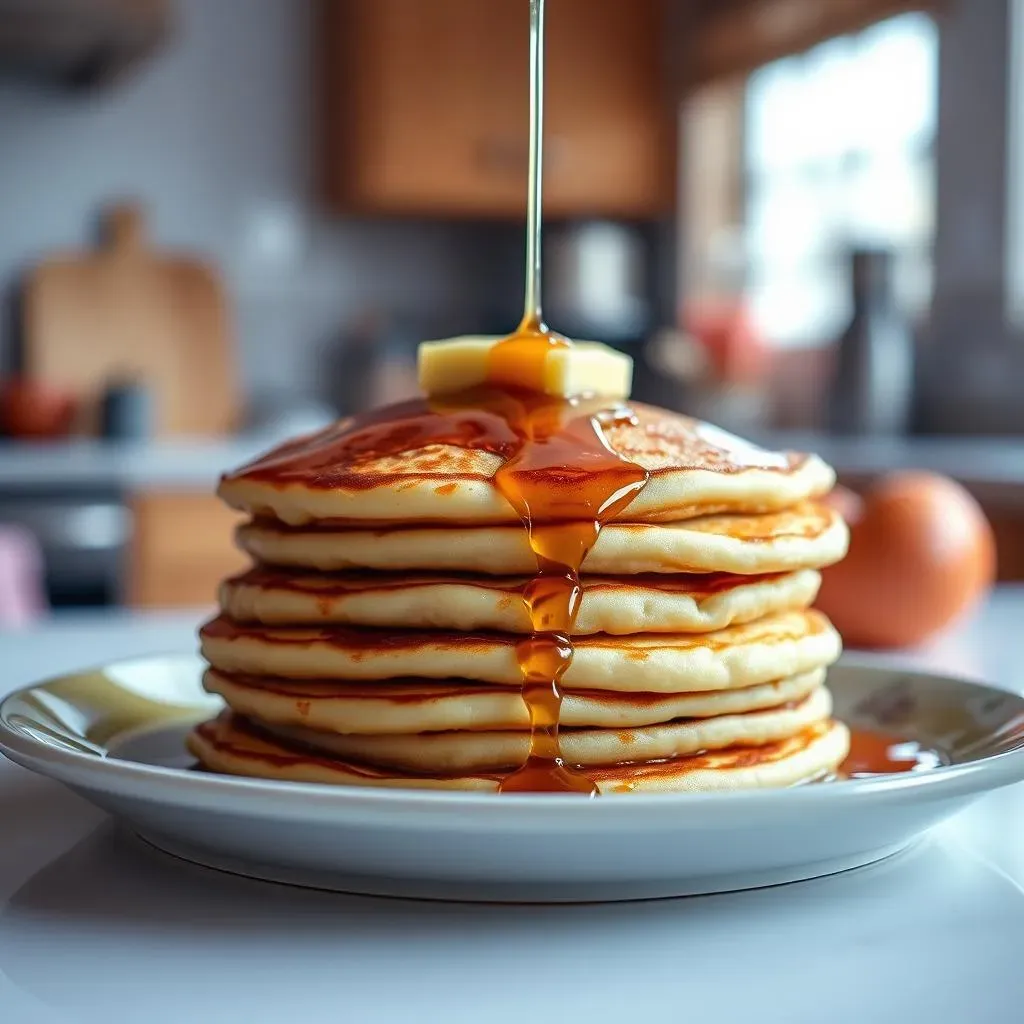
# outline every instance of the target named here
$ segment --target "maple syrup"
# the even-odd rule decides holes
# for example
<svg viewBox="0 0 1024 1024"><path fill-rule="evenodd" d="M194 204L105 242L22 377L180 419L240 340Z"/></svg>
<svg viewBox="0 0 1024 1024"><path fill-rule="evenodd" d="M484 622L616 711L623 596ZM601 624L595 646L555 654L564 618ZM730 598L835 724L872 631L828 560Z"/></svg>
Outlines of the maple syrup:
<svg viewBox="0 0 1024 1024"><path fill-rule="evenodd" d="M850 751L837 771L838 778L853 779L923 770L939 767L944 761L940 754L914 740L862 729L850 729Z"/></svg>
<svg viewBox="0 0 1024 1024"><path fill-rule="evenodd" d="M619 514L647 482L647 471L615 454L603 440L601 414L577 416L572 402L544 402L532 404L519 428L523 443L495 474L495 485L517 512L528 532L530 545L537 559L537 574L524 588L523 595L534 632L517 643L516 651L523 677L523 695L532 722L530 752L526 765L503 780L500 791L562 791L596 793L595 783L564 765L559 751L558 730L561 702L560 680L571 663L574 650L571 638L581 601L580 568L605 522Z"/></svg>

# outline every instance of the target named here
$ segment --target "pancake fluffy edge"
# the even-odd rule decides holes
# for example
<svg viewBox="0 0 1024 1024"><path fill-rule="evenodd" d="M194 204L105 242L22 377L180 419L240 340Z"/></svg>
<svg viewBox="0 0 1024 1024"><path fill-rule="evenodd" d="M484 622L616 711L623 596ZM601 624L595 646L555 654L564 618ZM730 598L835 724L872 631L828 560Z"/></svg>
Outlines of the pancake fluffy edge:
<svg viewBox="0 0 1024 1024"><path fill-rule="evenodd" d="M231 673L274 675L294 679L380 680L413 677L431 679L469 679L519 688L522 682L514 635L500 634L356 629L347 627L284 628L239 625L221 616L200 629L202 654L213 667ZM841 639L824 615L812 610L783 613L709 634L647 634L616 638L601 634L576 638L574 657L562 680L565 688L636 692L671 693L738 688L774 680L831 664L840 655Z"/></svg>
<svg viewBox="0 0 1024 1024"><path fill-rule="evenodd" d="M269 516L293 526L341 519L369 523L455 522L461 524L518 523L517 515L492 482L503 458L490 452L439 444L347 465L330 461L329 455L311 465L305 459L321 445L324 452L355 421L345 420L321 432L287 443L222 478L217 492L228 505L256 516ZM835 471L816 455L770 452L701 421L633 402L638 424L615 425L604 430L608 444L625 458L650 471L650 481L619 518L655 524L720 511L772 512L827 493L835 483Z"/></svg>
<svg viewBox="0 0 1024 1024"><path fill-rule="evenodd" d="M393 735L462 730L529 729L529 715L520 694L512 688L454 680L435 682L424 680L388 681L366 685L316 680L308 682L229 674L210 668L204 675L204 689L221 697L230 708L246 717L268 723L299 726L337 734ZM819 668L795 676L734 690L673 694L621 694L608 691L565 691L559 720L563 727L622 728L654 725L682 718L705 718L771 708L802 699L824 683L825 669Z"/></svg>
<svg viewBox="0 0 1024 1024"><path fill-rule="evenodd" d="M492 630L520 634L533 632L522 590L529 577L491 578L416 573L388 575L353 573L333 576L258 568L224 581L219 590L220 609L234 621L278 625L334 624L469 631ZM600 633L626 635L643 632L708 632L777 612L805 608L813 603L820 586L820 574L813 570L798 570L791 573L749 577L720 574L649 577L583 577L580 608L573 635Z"/></svg>
<svg viewBox="0 0 1024 1024"><path fill-rule="evenodd" d="M614 523L604 526L581 568L585 574L629 575L648 573L722 572L751 575L821 568L839 561L847 553L849 530L839 513L820 504L804 503L780 512L752 515L718 515L656 525ZM240 547L261 563L328 571L366 569L378 571L423 570L459 571L493 575L529 574L536 571L536 559L522 526L483 526L459 530L455 544L450 528L438 527L383 529L289 529L259 520L241 525L235 533Z"/></svg>
<svg viewBox="0 0 1024 1024"><path fill-rule="evenodd" d="M834 773L849 751L849 732L843 724L834 720L820 723L791 738L765 746L721 751L649 764L607 766L587 771L603 795L636 792L700 792L789 787ZM460 790L495 792L501 782L498 775L426 776L383 771L372 767L319 756L254 733L237 716L227 713L194 729L187 741L190 752L207 768L229 774L282 781L411 789Z"/></svg>

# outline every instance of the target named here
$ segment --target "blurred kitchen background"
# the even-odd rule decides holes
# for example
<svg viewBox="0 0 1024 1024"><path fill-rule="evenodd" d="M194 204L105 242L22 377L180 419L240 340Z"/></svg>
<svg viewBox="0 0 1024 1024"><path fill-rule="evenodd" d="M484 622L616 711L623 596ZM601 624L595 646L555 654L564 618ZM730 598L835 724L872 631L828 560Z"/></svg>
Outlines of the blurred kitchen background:
<svg viewBox="0 0 1024 1024"><path fill-rule="evenodd" d="M218 474L290 434L415 390L414 348L421 338L510 331L520 313L527 112L526 0L0 0L0 611L0 624L80 605L162 607L208 604L218 579L242 562L231 546L232 515L211 496ZM768 443L817 450L854 486L895 468L926 467L959 479L982 502L998 536L1001 579L1024 578L1024 63L1024 3L1007 0L550 0L548 16L545 312L560 331L621 346L636 359L636 398L691 412Z"/></svg>

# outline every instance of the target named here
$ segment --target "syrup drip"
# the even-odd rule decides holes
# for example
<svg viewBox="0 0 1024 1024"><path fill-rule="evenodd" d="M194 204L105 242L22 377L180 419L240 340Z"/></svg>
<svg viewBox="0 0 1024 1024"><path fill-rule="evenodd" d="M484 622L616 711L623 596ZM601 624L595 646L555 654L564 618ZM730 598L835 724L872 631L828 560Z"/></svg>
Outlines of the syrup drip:
<svg viewBox="0 0 1024 1024"><path fill-rule="evenodd" d="M580 605L579 567L598 538L601 527L624 509L647 483L647 470L618 456L606 443L602 427L629 414L624 410L601 410L591 415L578 415L579 401L544 400L523 404L524 419L512 425L522 439L520 448L495 474L495 485L521 517L537 560L538 574L525 586L522 594L531 618L533 634L517 642L516 650L523 677L523 696L532 722L530 752L526 764L501 782L501 792L532 791L597 793L593 781L565 766L559 750L558 731L562 698L560 682L575 653L571 639ZM503 345L522 346L522 340L515 336L494 349L500 355ZM543 345L544 341L532 340L530 345Z"/></svg>

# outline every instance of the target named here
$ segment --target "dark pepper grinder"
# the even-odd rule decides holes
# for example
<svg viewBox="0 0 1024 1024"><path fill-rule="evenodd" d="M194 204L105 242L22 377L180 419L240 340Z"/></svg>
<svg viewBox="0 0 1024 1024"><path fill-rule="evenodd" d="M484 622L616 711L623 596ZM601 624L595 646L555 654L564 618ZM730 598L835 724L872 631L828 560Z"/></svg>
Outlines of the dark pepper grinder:
<svg viewBox="0 0 1024 1024"><path fill-rule="evenodd" d="M838 340L835 365L828 396L826 419L829 429L837 434L886 435L902 434L908 429L912 410L914 339L909 323L899 310L893 281L894 257L890 249L854 249L849 259L853 313L849 324Z"/></svg>

